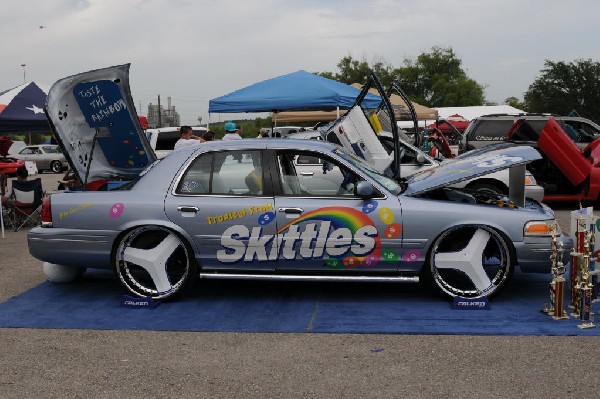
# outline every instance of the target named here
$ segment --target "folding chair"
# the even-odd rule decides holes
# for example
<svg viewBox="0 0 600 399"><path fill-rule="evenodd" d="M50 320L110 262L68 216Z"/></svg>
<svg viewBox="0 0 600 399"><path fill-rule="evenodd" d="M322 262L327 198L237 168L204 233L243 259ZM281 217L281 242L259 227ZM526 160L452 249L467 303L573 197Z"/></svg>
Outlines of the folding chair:
<svg viewBox="0 0 600 399"><path fill-rule="evenodd" d="M11 197L12 206L10 210L9 216L11 220L14 231L17 231L24 226L29 224L33 226L37 225L40 221L42 200L45 194L42 188L41 177L36 179L24 181L16 180L12 180L12 193Z"/></svg>

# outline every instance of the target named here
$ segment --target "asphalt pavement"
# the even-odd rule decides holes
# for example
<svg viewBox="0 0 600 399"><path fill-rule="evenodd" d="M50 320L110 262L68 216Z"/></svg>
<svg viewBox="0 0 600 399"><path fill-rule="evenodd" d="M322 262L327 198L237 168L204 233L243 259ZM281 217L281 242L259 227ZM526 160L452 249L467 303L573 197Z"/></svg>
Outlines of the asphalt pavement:
<svg viewBox="0 0 600 399"><path fill-rule="evenodd" d="M600 339L596 337L463 336L403 335L205 333L181 332L26 329L0 329L0 398L62 398L66 397L97 398L133 397L266 398L516 398L595 398L599 396ZM26 240L27 230L5 232L5 238L0 238L0 302L35 286L44 280L40 262L29 255ZM569 213L576 204L561 204L557 215L563 228L568 228ZM42 174L46 191L54 191L61 175Z"/></svg>

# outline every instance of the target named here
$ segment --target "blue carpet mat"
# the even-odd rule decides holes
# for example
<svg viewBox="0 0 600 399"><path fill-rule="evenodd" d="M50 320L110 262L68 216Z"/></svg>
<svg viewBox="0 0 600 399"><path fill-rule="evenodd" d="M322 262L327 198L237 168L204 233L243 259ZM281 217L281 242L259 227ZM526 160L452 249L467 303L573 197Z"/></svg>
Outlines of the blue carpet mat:
<svg viewBox="0 0 600 399"><path fill-rule="evenodd" d="M432 334L500 335L600 335L600 328L583 330L578 328L579 319L572 317L568 320L556 321L540 312L548 296L548 276L516 273L507 290L491 303L491 310L451 310L451 303L422 291L417 284L356 284L217 281L213 280L198 282L189 293L176 302L162 304L154 309L128 309L120 306L123 289L111 274L95 273L86 274L74 284L54 284L47 282L0 304L0 327L29 328L144 330L237 332L272 332ZM600 302L592 307L598 312Z"/></svg>

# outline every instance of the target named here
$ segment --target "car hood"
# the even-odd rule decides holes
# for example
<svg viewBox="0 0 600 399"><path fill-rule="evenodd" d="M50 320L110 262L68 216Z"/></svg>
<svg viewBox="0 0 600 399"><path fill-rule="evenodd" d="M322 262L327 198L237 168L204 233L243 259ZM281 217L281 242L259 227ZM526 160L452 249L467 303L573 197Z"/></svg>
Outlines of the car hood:
<svg viewBox="0 0 600 399"><path fill-rule="evenodd" d="M57 140L72 168L81 180L89 182L102 179L115 180L129 180L134 178L148 165L154 161L156 157L141 127L129 89L129 64L77 74L57 81L49 90L46 102L45 111L53 129Z"/></svg>
<svg viewBox="0 0 600 399"><path fill-rule="evenodd" d="M445 186L453 185L460 182L468 180L504 169L528 163L541 158L540 153L532 147L528 146L512 146L514 147L504 148L486 152L479 155L456 159L450 162L444 162L439 166L419 172L409 177L407 181L408 186L403 195L413 196Z"/></svg>

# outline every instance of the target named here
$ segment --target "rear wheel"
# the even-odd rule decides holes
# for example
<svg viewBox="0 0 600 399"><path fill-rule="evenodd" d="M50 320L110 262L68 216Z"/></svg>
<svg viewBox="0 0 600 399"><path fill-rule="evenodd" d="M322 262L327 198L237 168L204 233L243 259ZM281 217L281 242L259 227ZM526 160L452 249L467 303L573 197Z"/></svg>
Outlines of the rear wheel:
<svg viewBox="0 0 600 399"><path fill-rule="evenodd" d="M61 173L62 171L62 166L60 162L58 161L52 161L50 165L50 169L55 173Z"/></svg>
<svg viewBox="0 0 600 399"><path fill-rule="evenodd" d="M149 297L156 299L168 299L176 297L186 290L193 282L197 275L197 267L191 251L183 240L177 234L166 228L158 226L143 226L135 229L127 233L120 241L114 256L114 265L115 271L120 280L127 290L136 296Z"/></svg>
<svg viewBox="0 0 600 399"><path fill-rule="evenodd" d="M511 278L516 262L516 256L511 242L502 234L489 226L470 225L468 226L460 226L447 230L436 239L430 251L424 277L438 289L443 294L450 297L458 296L465 297L493 296L499 292Z"/></svg>

